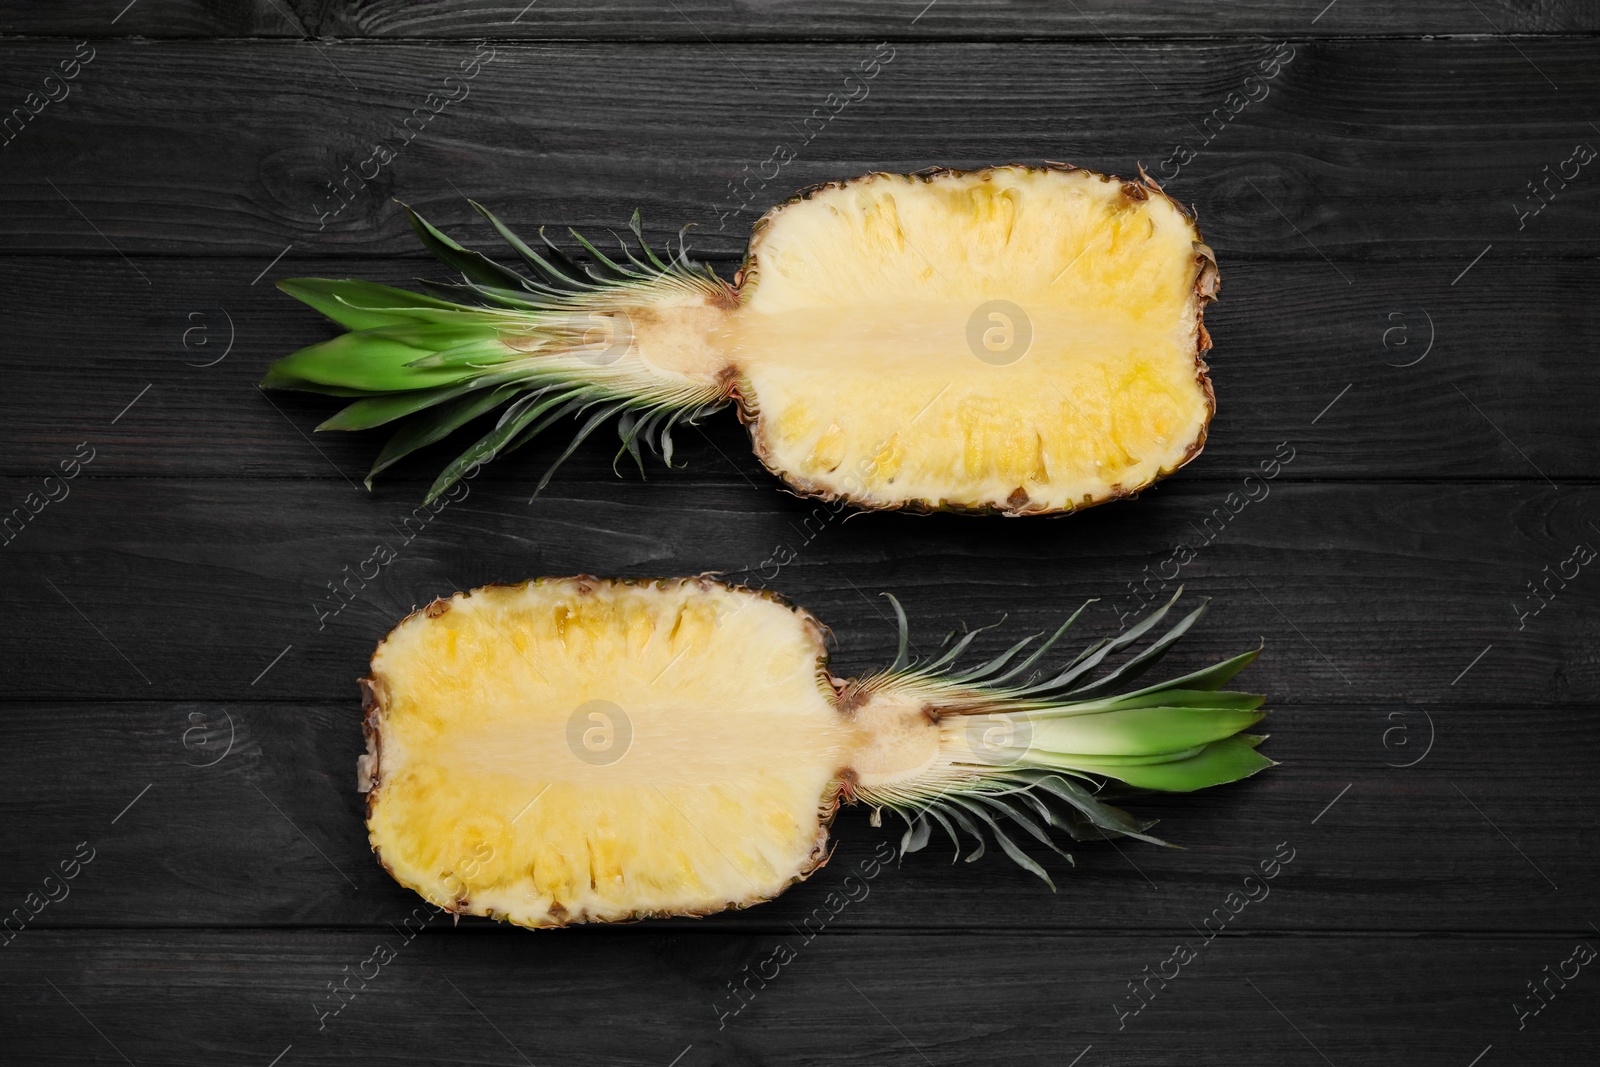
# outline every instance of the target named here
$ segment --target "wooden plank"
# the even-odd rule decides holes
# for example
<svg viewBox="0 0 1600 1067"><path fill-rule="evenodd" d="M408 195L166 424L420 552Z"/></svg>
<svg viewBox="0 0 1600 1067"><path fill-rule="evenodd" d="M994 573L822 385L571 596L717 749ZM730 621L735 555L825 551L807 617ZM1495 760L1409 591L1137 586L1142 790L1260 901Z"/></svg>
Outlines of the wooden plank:
<svg viewBox="0 0 1600 1067"><path fill-rule="evenodd" d="M1592 3L1527 5L1507 0L1483 0L1476 7L1435 0L1373 8L1298 3L1291 0L1249 0L1203 11L1177 0L1129 5L1100 0L1050 7L1013 0L960 3L914 0L874 3L863 0L730 4L723 0L560 2L516 0L442 0L419 6L395 0L332 5L315 0L255 0L250 4L207 5L134 3L117 16L118 3L109 5L105 19L88 19L47 6L10 3L0 6L0 31L8 34L173 37L296 36L503 39L613 39L678 41L892 37L917 38L1092 38L1101 35L1331 37L1407 34L1544 34L1594 31L1600 24Z"/></svg>
<svg viewBox="0 0 1600 1067"><path fill-rule="evenodd" d="M1063 5L1039 5L1009 0L962 3L898 0L888 3L848 0L805 3L788 0L751 6L706 0L671 4L619 3L528 8L522 0L450 0L421 9L398 0L381 0L331 11L320 32L331 36L481 37L659 37L694 42L710 39L864 37L1094 38L1102 35L1332 37L1351 35L1457 33L1461 34L1582 32L1597 29L1597 13L1590 4L1520 5L1504 0L1482 4L1479 12L1435 0L1391 7L1339 10L1338 6L1257 0L1204 10L1179 2L1120 4L1107 0L1089 0Z"/></svg>
<svg viewBox="0 0 1600 1067"><path fill-rule="evenodd" d="M960 517L842 516L760 486L687 488L669 481L562 486L528 505L525 480L489 470L434 514L416 510L412 493L375 499L345 482L181 482L79 477L5 545L0 597L30 607L29 626L11 631L6 699L349 699L375 640L412 607L455 589L542 575L672 576L714 570L786 593L835 629L839 671L870 671L892 658L893 632L880 590L904 599L922 641L1009 614L1008 635L1047 629L1087 598L1098 597L1084 639L1109 633L1179 585L1216 600L1211 619L1185 642L1178 664L1211 662L1267 640L1251 684L1287 703L1600 702L1600 629L1594 568L1574 556L1575 544L1596 544L1594 495L1524 483L1297 483L1183 484L1060 521L1002 522ZM5 479L4 500L22 500L38 480ZM75 650L72 670L60 669L63 649ZM997 651L1008 642L998 632L984 638Z"/></svg>
<svg viewBox="0 0 1600 1067"><path fill-rule="evenodd" d="M163 38L266 37L305 37L324 4L319 0L236 0L225 4L196 0L109 0L94 5L94 12L83 11L83 5L28 4L27 0L6 0L0 4L0 34L11 36L63 37L81 41L126 37Z"/></svg>
<svg viewBox="0 0 1600 1067"><path fill-rule="evenodd" d="M768 905L690 925L781 932L801 924L846 888L860 898L827 924L842 929L1186 931L1286 841L1299 855L1270 889L1272 905L1251 911L1249 931L1564 931L1572 929L1575 914L1554 905L1600 876L1600 858L1576 843L1597 830L1600 790L1588 768L1600 754L1600 723L1594 707L1461 706L1431 711L1397 702L1369 706L1293 705L1272 713L1266 750L1283 764L1247 782L1186 797L1130 797L1124 806L1163 820L1158 830L1182 849L1127 842L1076 846L1074 867L1038 848L1028 848L1058 881L1056 893L993 850L974 864L955 863L947 838L879 872L904 827L892 814L875 830L863 810L847 809L834 824L835 850L826 868ZM354 764L361 750L358 702L353 699L337 704L21 704L6 708L8 744L0 752L0 816L10 828L11 861L0 872L0 905L19 907L82 842L95 856L64 897L29 919L18 945L47 929L116 926L374 926L421 903L381 871L368 850ZM648 923L663 932L684 932L685 922ZM1521 898L1538 905L1507 910L1505 901Z"/></svg>
<svg viewBox="0 0 1600 1067"><path fill-rule="evenodd" d="M1523 984L1559 968L1595 936L1579 920L1568 937L1223 937L1199 948L1163 989L1154 978L1144 1008L1118 1028L1118 997L1134 1000L1126 985L1174 958L1175 936L987 935L980 939L890 933L816 938L657 932L470 935L438 924L406 940L403 932L51 933L6 951L9 993L0 1012L11 1049L29 1064L162 1063L185 1067L221 1062L302 1064L593 1063L690 1067L777 1062L810 1065L1004 1062L1022 1067L1058 1067L1081 1055L1085 1064L1288 1064L1385 1062L1403 1048L1408 1063L1460 1067L1487 1050L1543 1063L1585 1063L1600 1027L1584 1006L1592 963L1562 989L1518 1031L1514 1002L1531 999ZM770 965L736 1016L727 986L775 956L788 962ZM354 994L334 1016L328 982L343 982ZM1426 994L1427 1010L1393 1010Z"/></svg>
<svg viewBox="0 0 1600 1067"><path fill-rule="evenodd" d="M1285 264L1224 257L1224 297L1207 315L1216 346L1209 358L1220 404L1204 456L1179 476L1182 480L1233 481L1287 439L1304 458L1284 468L1281 478L1592 478L1599 459L1591 428L1600 393L1588 339L1600 338L1600 310L1588 297L1600 284L1600 262L1479 263L1470 296L1449 286L1453 262L1366 265L1361 288L1347 289L1321 261ZM445 270L424 260L302 260L279 266L253 286L259 265L213 258L141 260L148 288L118 258L0 259L0 287L11 303L10 386L0 398L0 473L25 476L47 472L88 438L95 442L94 476L333 478L363 475L385 439L383 433L314 435L315 450L300 438L338 408L337 401L279 392L266 398L253 387L271 360L334 334L333 326L267 284L289 274L361 276L404 286L419 275L445 279ZM728 486L777 483L756 466L729 413L710 422L731 465L692 431L682 436L690 479ZM561 482L609 479L613 448L599 437L570 461ZM391 472L390 478L429 478L472 439L429 451ZM554 443L503 461L525 481L560 450ZM95 293L65 318L56 309L62 292ZM198 447L195 426L227 427Z"/></svg>
<svg viewBox="0 0 1600 1067"><path fill-rule="evenodd" d="M1198 211L1207 237L1223 255L1364 262L1431 255L1447 261L1448 282L1478 257L1588 256L1600 201L1574 147L1597 139L1588 105L1600 84L1589 41L1553 38L1516 44L1487 39L1302 43L1134 42L901 43L880 54L871 42L826 45L688 44L669 48L620 44L283 43L105 42L64 103L45 106L5 147L0 234L8 253L240 253L259 271L280 255L411 251L414 241L388 200L397 195L436 215L462 210L456 187L522 222L616 227L638 206L662 233L696 222L703 250L736 256L756 215L800 187L861 172L1052 158L1131 175L1141 163ZM6 42L0 63L18 100L62 57L55 42ZM762 184L780 142L798 157ZM1361 271L1330 267L1329 284L1367 284ZM844 90L861 98L841 103L847 71L877 71ZM1547 207L1535 196L1529 182L1547 182Z"/></svg>

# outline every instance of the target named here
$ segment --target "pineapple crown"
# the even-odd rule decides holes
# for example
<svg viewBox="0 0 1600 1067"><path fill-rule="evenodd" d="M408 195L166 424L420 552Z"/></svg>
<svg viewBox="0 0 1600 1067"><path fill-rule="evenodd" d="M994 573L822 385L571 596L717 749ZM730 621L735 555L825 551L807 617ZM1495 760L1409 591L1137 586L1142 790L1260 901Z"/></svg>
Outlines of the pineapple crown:
<svg viewBox="0 0 1600 1067"><path fill-rule="evenodd" d="M648 372L624 357L633 343L626 310L642 303L696 298L727 303L732 291L709 269L689 262L681 231L677 250L663 259L645 239L637 210L628 224L633 243L615 235L620 253L609 256L576 231L568 230L589 261L581 265L539 229L540 249L530 246L480 203L469 201L515 251L523 270L514 270L457 243L406 205L402 206L425 248L464 279L459 283L418 282L424 294L353 279L298 278L279 281L279 287L351 332L283 357L271 366L260 385L353 398L353 402L318 426L317 430L359 430L399 423L365 478L369 490L375 476L406 456L497 410L496 425L446 467L428 490L427 503L493 458L520 449L564 417L583 418L571 442L545 473L534 493L541 492L561 463L601 426L615 419L621 443L616 460L629 453L643 474L645 448L672 466L672 430L727 405L725 391Z"/></svg>
<svg viewBox="0 0 1600 1067"><path fill-rule="evenodd" d="M1117 636L1096 640L1063 667L1046 670L1041 664L1094 601L1088 601L1050 635L1031 634L994 657L964 670L956 665L981 634L1001 624L948 634L935 655L920 661L911 656L910 626L900 602L888 593L898 629L898 652L891 667L856 684L860 700L881 692L915 700L939 721L944 740L939 761L909 782L860 790L857 798L875 806L874 825L886 807L906 821L901 854L925 848L936 825L947 833L961 856L961 830L977 841L965 861L976 861L992 839L1015 863L1054 886L1043 867L1019 847L1013 836L1018 831L1068 859L1049 831L1059 829L1076 841L1131 837L1161 845L1170 844L1148 833L1155 821L1138 818L1105 801L1114 784L1140 791L1186 792L1247 777L1276 764L1255 751L1264 737L1240 732L1262 718L1263 696L1220 689L1259 655L1260 647L1197 671L1118 695L1116 689L1149 671L1200 620L1208 606L1204 601L1152 640L1144 641L1165 619L1182 594L1181 587L1168 602ZM1131 654L1112 667L1111 660L1124 650Z"/></svg>

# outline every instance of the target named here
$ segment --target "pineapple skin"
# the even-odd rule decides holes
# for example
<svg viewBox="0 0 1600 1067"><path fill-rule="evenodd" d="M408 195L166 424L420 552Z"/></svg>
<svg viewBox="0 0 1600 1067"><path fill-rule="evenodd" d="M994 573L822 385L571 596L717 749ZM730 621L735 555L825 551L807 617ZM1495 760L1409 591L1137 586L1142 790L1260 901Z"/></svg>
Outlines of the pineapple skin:
<svg viewBox="0 0 1600 1067"><path fill-rule="evenodd" d="M876 500L867 494L833 488L803 476L779 462L768 443L759 401L746 377L732 376L730 391L740 420L750 434L753 451L765 469L778 478L792 495L832 503L844 502L862 511L899 511L911 514L948 513L981 516L1061 515L1121 499L1134 498L1145 488L1179 471L1202 453L1216 409L1215 393L1205 356L1214 345L1204 322L1204 311L1220 292L1220 274L1213 249L1199 241L1196 230L1194 377L1203 394L1205 415L1191 443L1177 461L1161 469L1153 477L1135 484L1114 486L1109 491L1060 507L1040 506L1021 492L1000 503L974 503L945 499ZM1130 203L1157 197L1170 205L1193 226L1195 214L1167 193L1140 166L1137 180L1126 180L1062 162L1045 161L1036 165L1011 164L967 170L935 166L904 175L878 171L807 187L774 206L753 225L744 260L734 278L733 286L743 297L745 288L758 274L761 239L785 209L833 191L845 190L878 179L909 179L925 183L951 179L984 179L1000 171L1012 171L1024 174L1081 173L1117 186Z"/></svg>

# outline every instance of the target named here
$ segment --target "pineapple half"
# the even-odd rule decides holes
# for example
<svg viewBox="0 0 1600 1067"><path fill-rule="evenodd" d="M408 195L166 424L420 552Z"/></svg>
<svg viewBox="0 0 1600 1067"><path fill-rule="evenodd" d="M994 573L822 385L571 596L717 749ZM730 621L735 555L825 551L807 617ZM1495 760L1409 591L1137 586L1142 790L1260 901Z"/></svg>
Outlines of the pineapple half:
<svg viewBox="0 0 1600 1067"><path fill-rule="evenodd" d="M1219 288L1215 261L1187 213L1146 176L1128 182L1062 164L896 175L876 173L807 190L760 219L732 286L678 254L664 261L644 242L637 212L630 227L639 246L608 255L573 231L589 262L582 267L545 236L535 248L474 202L522 261L519 273L466 249L406 209L426 247L465 278L462 284L423 284L430 296L353 280L294 279L279 286L353 332L278 360L261 384L355 398L319 428L350 430L400 423L368 477L483 415L500 411L494 427L441 473L427 499L570 415L582 421L562 460L600 426L617 419L623 448L642 466L641 444L672 462L671 429L735 401L762 462L798 493L879 509L996 511L1013 515L1069 511L1136 492L1187 463L1201 450L1215 403L1202 356L1211 347L1202 312Z"/></svg>
<svg viewBox="0 0 1600 1067"><path fill-rule="evenodd" d="M359 760L372 847L394 878L443 909L535 927L709 913L767 901L825 862L829 823L839 804L861 802L905 817L904 850L921 849L934 826L978 838L990 837L1017 863L1048 881L1046 870L1011 839L1017 832L1055 850L1052 827L1077 840L1129 836L1151 841L1149 827L1096 796L1107 781L1178 793L1236 780L1273 764L1254 750L1261 738L1239 733L1262 719L1262 697L1219 690L1256 651L1167 682L1114 696L1114 690L1152 665L1202 615L1203 605L1112 669L1107 659L1140 641L1167 616L1171 601L1114 639L1101 639L1064 667L1039 666L1083 608L1046 640L1035 634L981 665L955 667L979 632L951 636L937 655L919 664L907 656L911 641L899 603L900 652L890 669L852 682L829 674L821 623L777 597L704 578L617 582L577 576L482 588L439 600L406 618L378 645L365 681L367 753Z"/></svg>

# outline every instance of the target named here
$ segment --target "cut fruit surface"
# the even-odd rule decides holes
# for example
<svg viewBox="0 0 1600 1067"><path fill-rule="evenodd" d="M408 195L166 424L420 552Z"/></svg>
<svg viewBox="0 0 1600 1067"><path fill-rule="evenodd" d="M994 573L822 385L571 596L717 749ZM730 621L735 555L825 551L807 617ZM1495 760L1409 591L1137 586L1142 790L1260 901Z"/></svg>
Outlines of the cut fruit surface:
<svg viewBox="0 0 1600 1067"><path fill-rule="evenodd" d="M284 288L357 332L284 358L263 384L357 397L327 428L363 428L406 419L373 472L493 410L502 410L495 428L440 476L434 495L475 465L525 444L564 416L580 416L579 441L613 418L635 459L647 445L668 457L672 424L737 402L763 464L798 491L873 508L946 509L1028 514L1068 511L1136 492L1198 455L1215 405L1203 355L1211 347L1202 312L1219 287L1215 261L1187 213L1147 179L1128 182L1061 165L868 176L811 189L762 217L733 286L679 257L663 262L644 244L613 257L582 241L593 262L581 267L548 241L536 251L484 212L519 253L523 274L469 252L414 215L413 223L432 251L467 279L428 298L358 282L299 279Z"/></svg>
<svg viewBox="0 0 1600 1067"><path fill-rule="evenodd" d="M1172 201L1142 185L1117 183L1089 172L1004 168L969 174L879 175L831 186L776 209L756 230L741 286L741 313L732 321L743 399L758 415L751 432L767 466L811 492L879 506L988 508L1013 512L1066 510L1134 491L1182 465L1199 449L1213 405L1199 353L1200 273L1194 226Z"/></svg>
<svg viewBox="0 0 1600 1067"><path fill-rule="evenodd" d="M537 927L671 915L700 915L768 900L823 862L831 816L842 801L899 811L909 823L905 847L917 848L932 824L995 840L1015 861L1044 878L1046 872L1006 835L1018 828L1050 847L1049 826L1079 838L1147 835L1149 825L1105 804L1095 793L1107 779L1181 792L1243 778L1271 764L1240 731L1261 719L1260 698L1217 691L1254 653L1120 698L1095 694L1151 664L1198 616L1198 610L1098 682L1089 677L1107 656L1137 640L1166 615L1163 607L1116 639L1104 640L1060 676L1030 670L1067 627L1018 660L1032 640L979 668L958 673L952 666L970 637L924 666L900 660L885 672L852 682L828 675L821 627L811 616L773 597L701 577L650 582L554 579L480 589L435 602L401 622L376 649L365 685L368 752L360 761L371 845L393 877L443 909Z"/></svg>
<svg viewBox="0 0 1600 1067"><path fill-rule="evenodd" d="M713 583L603 584L577 579L486 589L437 603L393 631L373 659L374 738L381 738L370 815L372 842L395 877L438 905L534 925L716 910L770 898L818 861L847 734L820 669L821 631L810 618L768 598L740 595Z"/></svg>

